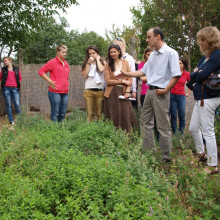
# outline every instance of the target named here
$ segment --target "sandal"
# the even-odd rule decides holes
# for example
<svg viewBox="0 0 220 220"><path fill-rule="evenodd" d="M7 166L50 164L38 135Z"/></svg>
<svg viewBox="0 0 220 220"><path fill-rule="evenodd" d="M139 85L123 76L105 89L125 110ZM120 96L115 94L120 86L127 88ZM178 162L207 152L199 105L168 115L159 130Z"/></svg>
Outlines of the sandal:
<svg viewBox="0 0 220 220"><path fill-rule="evenodd" d="M202 170L206 173L209 174L213 175L211 174L215 174L219 172L218 167L214 166L209 166L204 169Z"/></svg>
<svg viewBox="0 0 220 220"><path fill-rule="evenodd" d="M199 157L198 162L198 163L202 162L206 162L207 160L207 154L205 152L201 154L198 154L198 159Z"/></svg>

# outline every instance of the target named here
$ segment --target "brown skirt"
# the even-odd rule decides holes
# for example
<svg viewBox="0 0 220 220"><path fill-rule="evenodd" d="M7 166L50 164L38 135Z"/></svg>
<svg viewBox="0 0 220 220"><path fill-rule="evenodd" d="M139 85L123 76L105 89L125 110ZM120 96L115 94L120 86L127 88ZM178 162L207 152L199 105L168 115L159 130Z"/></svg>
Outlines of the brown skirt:
<svg viewBox="0 0 220 220"><path fill-rule="evenodd" d="M123 89L122 87L114 86L110 94L109 98L104 97L104 114L106 119L112 120L115 127L119 127L128 132L129 132L133 130L137 127L137 122L136 117L134 111L132 107L131 101L119 99L118 97L123 94Z"/></svg>

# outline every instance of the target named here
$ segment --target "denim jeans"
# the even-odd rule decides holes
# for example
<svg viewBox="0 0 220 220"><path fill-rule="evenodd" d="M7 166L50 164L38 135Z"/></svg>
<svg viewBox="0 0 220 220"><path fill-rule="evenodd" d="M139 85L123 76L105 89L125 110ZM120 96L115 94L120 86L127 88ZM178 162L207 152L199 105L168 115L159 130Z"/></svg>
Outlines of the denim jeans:
<svg viewBox="0 0 220 220"><path fill-rule="evenodd" d="M50 118L52 121L56 121L60 122L64 120L65 118L66 113L67 109L68 101L68 94L64 94L56 93L49 91L48 92L48 96L50 101L51 109L51 114Z"/></svg>
<svg viewBox="0 0 220 220"><path fill-rule="evenodd" d="M7 114L9 119L9 122L12 123L14 121L12 111L12 99L15 107L16 113L16 114L20 114L21 113L20 102L20 96L18 88L4 87L2 90L2 94L5 100Z"/></svg>
<svg viewBox="0 0 220 220"><path fill-rule="evenodd" d="M171 120L171 125L173 133L174 134L176 133L177 127L177 113L178 111L179 125L179 130L182 134L184 132L185 126L185 111L186 101L186 97L185 95L181 95L171 94L170 108Z"/></svg>

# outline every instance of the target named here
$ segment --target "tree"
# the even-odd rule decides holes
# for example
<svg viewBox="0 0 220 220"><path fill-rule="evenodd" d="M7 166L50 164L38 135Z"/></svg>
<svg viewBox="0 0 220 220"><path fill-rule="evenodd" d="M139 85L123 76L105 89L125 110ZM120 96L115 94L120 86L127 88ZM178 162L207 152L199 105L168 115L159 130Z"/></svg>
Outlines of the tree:
<svg viewBox="0 0 220 220"><path fill-rule="evenodd" d="M51 18L46 18L42 19L41 25L41 29L36 31L32 32L30 37L26 36L30 39L29 43L24 46L23 47L23 53L24 63L33 63L37 64L40 63L44 63L51 59L55 57L56 53L55 49L57 45L61 43L66 44L67 44L70 39L69 38L69 32L64 29L70 26L68 24L66 19L64 18L60 18L60 22L58 24L54 18L50 17Z"/></svg>
<svg viewBox="0 0 220 220"><path fill-rule="evenodd" d="M166 42L171 46L178 51L180 55L184 55L188 59L189 63L189 69L191 72L191 62L193 67L197 63L200 56L198 48L196 45L196 34L198 30L208 25L219 26L219 15L220 5L218 0L140 0L140 5L131 9L133 16L133 21L136 27L139 28L141 34L140 35L141 47L143 51L146 46L146 35L148 30L152 27L159 26L163 31L166 37Z"/></svg>
<svg viewBox="0 0 220 220"><path fill-rule="evenodd" d="M93 45L97 46L100 52L100 56L105 57L107 57L107 53L109 44L103 37L92 31L88 32L86 30L82 33L81 34L76 31L72 30L71 31L69 34L69 38L71 39L67 44L68 48L68 52L67 61L71 64L77 65L81 65L83 62L85 57L86 49L89 47L87 46Z"/></svg>
<svg viewBox="0 0 220 220"><path fill-rule="evenodd" d="M26 35L31 36L29 33L37 28L39 28L44 17L48 17L54 14L58 14L57 9L61 9L61 10L65 11L65 9L73 4L79 4L74 0L49 0L51 1L45 0L1 0L0 9L0 40L1 48L10 47L8 56L14 48L14 45L20 43L24 45L29 40Z"/></svg>
<svg viewBox="0 0 220 220"><path fill-rule="evenodd" d="M114 23L112 26L112 30L106 30L105 32L105 36L107 40L109 43L110 45L116 38L117 37L121 37L125 40L126 44L126 51L130 54L135 58L136 58L138 53L139 53L139 46L140 40L139 42L139 37L138 33L139 33L137 28L133 28L125 26L123 26L123 30L120 30L118 27L117 29Z"/></svg>

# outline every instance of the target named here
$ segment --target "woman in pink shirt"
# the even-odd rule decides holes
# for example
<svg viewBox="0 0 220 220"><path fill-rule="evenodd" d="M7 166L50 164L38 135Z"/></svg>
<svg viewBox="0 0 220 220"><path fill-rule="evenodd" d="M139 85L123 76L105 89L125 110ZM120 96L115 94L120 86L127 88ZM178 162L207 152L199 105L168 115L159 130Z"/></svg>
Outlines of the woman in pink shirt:
<svg viewBox="0 0 220 220"><path fill-rule="evenodd" d="M184 70L186 69L188 64L186 59L182 57L183 58L179 58L180 69L181 71L181 76L178 81L175 85L171 90L170 101L170 107L171 121L171 125L173 133L174 134L176 133L177 127L177 113L178 111L179 125L179 132L182 133L184 132L185 124L185 113L186 97L188 97L191 91L190 89L186 95L185 91L185 87L186 81L190 81L190 73Z"/></svg>
<svg viewBox="0 0 220 220"><path fill-rule="evenodd" d="M20 114L21 113L20 102L20 95L19 93L20 83L22 79L22 77L19 68L12 65L12 58L8 57L5 57L3 60L5 67L2 68L0 75L1 86L2 90L2 94L5 100L6 108L7 113L10 124L14 124L13 114L12 113L12 108L11 101L12 99L15 107L16 113L16 114Z"/></svg>
<svg viewBox="0 0 220 220"><path fill-rule="evenodd" d="M68 82L69 76L69 65L66 61L65 58L67 54L67 48L65 45L61 44L59 45L58 45L56 50L57 56L53 59L49 61L39 70L39 74L49 85L48 97L49 97L51 108L51 114L50 118L52 121L56 121L60 122L65 119L66 112L68 103L68 99L69 81ZM48 71L50 74L50 79L46 74Z"/></svg>
<svg viewBox="0 0 220 220"><path fill-rule="evenodd" d="M142 79L141 92L141 98L140 96L141 105L143 106L144 101L147 91L147 90L149 86L147 85L146 84L146 76L140 77L141 81ZM139 64L138 65L138 70L141 70L142 69L144 65L147 61L150 55L153 51L154 49L149 46L145 49L143 56L143 59L141 63Z"/></svg>

